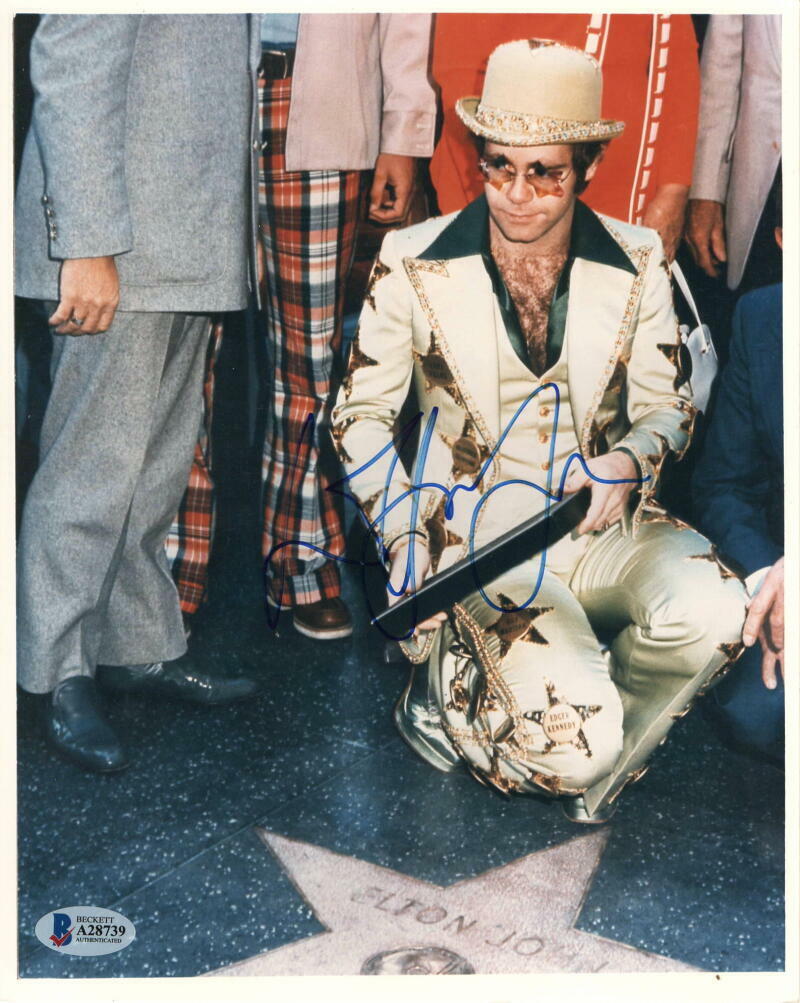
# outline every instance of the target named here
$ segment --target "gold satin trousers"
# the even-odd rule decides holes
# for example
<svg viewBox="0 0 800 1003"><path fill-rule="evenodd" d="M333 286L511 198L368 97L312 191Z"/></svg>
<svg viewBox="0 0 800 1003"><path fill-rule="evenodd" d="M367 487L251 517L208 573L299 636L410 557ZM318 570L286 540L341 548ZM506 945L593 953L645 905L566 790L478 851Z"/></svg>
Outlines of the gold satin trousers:
<svg viewBox="0 0 800 1003"><path fill-rule="evenodd" d="M570 575L560 576L545 570L539 591L524 609L517 608L529 600L539 573L539 558L523 563L485 587L491 606L478 591L454 606L448 622L438 631L429 660L429 694L440 710L445 734L476 776L500 789L584 795L590 812L612 801L626 783L641 776L651 752L664 740L672 724L686 713L695 697L723 676L740 654L746 595L743 584L720 560L714 547L692 528L666 515L642 524L633 538L618 524L596 535Z"/></svg>

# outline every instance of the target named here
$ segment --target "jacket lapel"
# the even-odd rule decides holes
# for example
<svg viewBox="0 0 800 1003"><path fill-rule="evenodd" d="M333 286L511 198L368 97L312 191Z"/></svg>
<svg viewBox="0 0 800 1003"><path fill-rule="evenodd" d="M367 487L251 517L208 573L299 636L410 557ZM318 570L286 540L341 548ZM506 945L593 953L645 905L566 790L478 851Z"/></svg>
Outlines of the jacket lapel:
<svg viewBox="0 0 800 1003"><path fill-rule="evenodd" d="M636 266L636 273L583 258L576 258L571 275L566 331L569 391L576 431L582 451L586 454L593 420L626 342L648 255L631 252L631 259Z"/></svg>
<svg viewBox="0 0 800 1003"><path fill-rule="evenodd" d="M469 413L489 448L493 448L499 435L499 416L497 332L502 329L502 320L489 277L479 254L451 259L405 258L404 265L433 338L426 347L433 348L442 355L452 375L456 391L450 396Z"/></svg>

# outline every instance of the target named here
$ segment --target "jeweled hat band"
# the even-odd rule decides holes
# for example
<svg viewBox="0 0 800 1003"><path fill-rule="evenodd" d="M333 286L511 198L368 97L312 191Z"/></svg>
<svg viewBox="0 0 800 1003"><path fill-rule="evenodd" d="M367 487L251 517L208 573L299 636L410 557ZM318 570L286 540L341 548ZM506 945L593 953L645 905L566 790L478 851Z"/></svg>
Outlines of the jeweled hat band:
<svg viewBox="0 0 800 1003"><path fill-rule="evenodd" d="M526 146L611 140L624 130L624 122L600 118L602 75L598 62L582 50L547 40L532 39L506 43L494 50L488 61L482 96L461 98L456 104L457 114L472 132L503 145Z"/></svg>

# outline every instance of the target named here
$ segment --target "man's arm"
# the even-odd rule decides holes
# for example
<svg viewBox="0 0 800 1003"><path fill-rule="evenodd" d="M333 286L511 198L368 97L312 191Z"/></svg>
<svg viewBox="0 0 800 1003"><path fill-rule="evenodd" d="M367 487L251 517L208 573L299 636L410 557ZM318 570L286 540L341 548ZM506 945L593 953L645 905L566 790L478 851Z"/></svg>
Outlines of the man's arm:
<svg viewBox="0 0 800 1003"><path fill-rule="evenodd" d="M126 111L128 84L135 43L141 20L139 16L100 15L96 16L47 15L42 18L31 46L31 79L35 94L32 125L43 162L46 188L43 200L43 224L48 227L50 257L63 261L60 283L60 304L50 320L59 333L75 334L99 332L109 327L120 296L114 256L132 249L133 241L124 171Z"/></svg>
<svg viewBox="0 0 800 1003"><path fill-rule="evenodd" d="M380 148L369 198L369 212L372 219L383 223L400 222L407 213L416 175L416 158L432 155L436 115L435 93L427 77L433 16L426 14L379 14L379 22L383 92Z"/></svg>
<svg viewBox="0 0 800 1003"><path fill-rule="evenodd" d="M411 290L401 258L395 245L398 232L390 231L385 238L371 275L355 341L351 350L347 372L338 394L332 417L332 436L349 480L341 487L349 494L355 495L368 518L375 521L374 531L383 546L392 551L399 540L414 531L419 540L428 539L419 519L415 520L413 511L416 498L420 513L424 510L428 492L408 493L411 483L400 460L394 441L394 424L406 399L413 371L413 355Z"/></svg>
<svg viewBox="0 0 800 1003"><path fill-rule="evenodd" d="M626 380L628 418L631 424L627 433L614 446L608 455L626 450L636 459L643 479L640 502L634 517L634 529L638 524L644 505L656 494L664 457L670 451L681 457L689 445L695 408L692 404L689 385L680 373L678 348L680 339L663 248L659 236L654 236L655 244L650 253L643 281L643 288L638 313L634 321L635 326Z"/></svg>
<svg viewBox="0 0 800 1003"><path fill-rule="evenodd" d="M726 260L723 207L726 200L741 88L744 15L711 15L706 33L701 63L701 85L698 135L687 221L687 240L697 263L709 276L716 277L719 263Z"/></svg>
<svg viewBox="0 0 800 1003"><path fill-rule="evenodd" d="M692 485L694 519L697 525L725 554L742 566L747 574L774 564L781 556L781 548L770 538L767 517L769 495L772 489L764 448L754 423L754 403L752 399L750 349L759 343L744 329L741 302L734 313L729 362L721 373L713 419L708 429L702 454L695 468ZM779 381L774 392L780 392Z"/></svg>

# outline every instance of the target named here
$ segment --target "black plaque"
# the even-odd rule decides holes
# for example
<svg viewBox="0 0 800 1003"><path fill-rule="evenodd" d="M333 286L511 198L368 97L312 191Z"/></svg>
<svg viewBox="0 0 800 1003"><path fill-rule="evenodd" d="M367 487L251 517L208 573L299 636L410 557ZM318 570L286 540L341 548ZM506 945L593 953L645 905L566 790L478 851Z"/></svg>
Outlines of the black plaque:
<svg viewBox="0 0 800 1003"><path fill-rule="evenodd" d="M485 588L492 581L524 560L529 559L567 534L580 523L589 507L590 491L588 487L553 504L549 508L474 551L475 552L425 581L417 592L402 599L375 617L372 622L380 626L388 636L398 638L406 637L414 625L439 612L447 609L481 587Z"/></svg>

